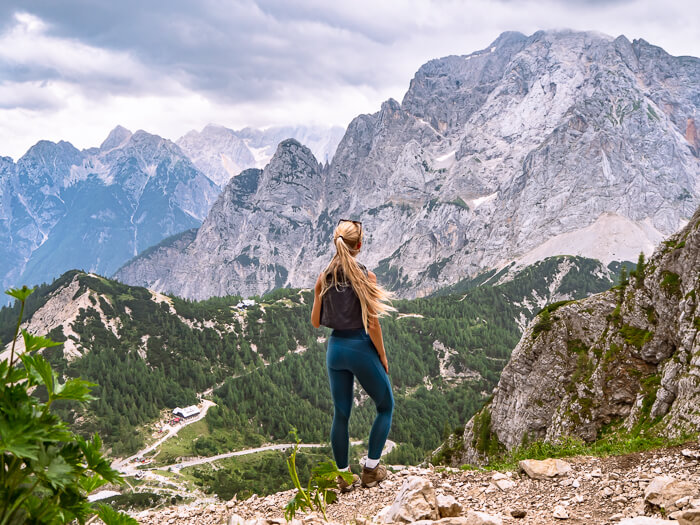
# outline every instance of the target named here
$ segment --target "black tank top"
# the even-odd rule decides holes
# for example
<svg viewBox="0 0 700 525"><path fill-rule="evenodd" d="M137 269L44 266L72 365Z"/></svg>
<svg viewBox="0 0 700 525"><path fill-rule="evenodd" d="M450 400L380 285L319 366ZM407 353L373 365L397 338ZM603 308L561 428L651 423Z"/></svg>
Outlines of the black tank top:
<svg viewBox="0 0 700 525"><path fill-rule="evenodd" d="M360 301L350 283L345 280L341 272L338 273L339 280L337 288L332 285L323 296L321 304L321 324L330 328L340 330L351 330L364 329L362 318L362 314ZM357 263L366 276L368 271L364 265ZM332 276L328 274L327 279L330 283Z"/></svg>

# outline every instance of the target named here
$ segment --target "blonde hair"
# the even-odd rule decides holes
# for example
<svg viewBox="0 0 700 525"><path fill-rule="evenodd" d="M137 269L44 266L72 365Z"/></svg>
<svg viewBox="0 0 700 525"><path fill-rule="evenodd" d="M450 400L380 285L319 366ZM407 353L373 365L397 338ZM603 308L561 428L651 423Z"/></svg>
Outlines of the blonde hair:
<svg viewBox="0 0 700 525"><path fill-rule="evenodd" d="M365 331L369 332L369 319L385 315L390 311L397 311L388 303L393 295L369 279L368 274L362 271L354 258L359 252L359 246L362 240L362 231L359 225L351 221L341 221L335 229L333 238L336 249L336 253L322 274L322 285L320 298L332 287L337 287L339 283L339 273L343 274L343 281L349 281L360 302L362 315L362 320Z"/></svg>

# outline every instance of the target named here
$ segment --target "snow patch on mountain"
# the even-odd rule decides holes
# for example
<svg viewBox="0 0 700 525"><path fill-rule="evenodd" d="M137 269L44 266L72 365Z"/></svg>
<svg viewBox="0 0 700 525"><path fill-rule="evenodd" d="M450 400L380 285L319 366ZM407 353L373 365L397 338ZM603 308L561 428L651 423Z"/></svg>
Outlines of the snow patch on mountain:
<svg viewBox="0 0 700 525"><path fill-rule="evenodd" d="M584 228L564 233L549 239L536 248L515 259L516 268L521 268L550 256L559 255L580 255L600 260L606 265L613 261L636 261L641 247L646 256L652 255L654 248L666 237L656 229L648 218L641 221L633 221L626 217L613 213L602 213L594 223ZM508 261L504 266L513 261Z"/></svg>

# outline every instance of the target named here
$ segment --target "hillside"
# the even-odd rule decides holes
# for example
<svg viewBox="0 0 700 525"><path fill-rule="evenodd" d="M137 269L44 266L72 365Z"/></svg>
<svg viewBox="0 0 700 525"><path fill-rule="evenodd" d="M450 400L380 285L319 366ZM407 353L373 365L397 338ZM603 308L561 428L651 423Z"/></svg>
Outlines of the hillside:
<svg viewBox="0 0 700 525"><path fill-rule="evenodd" d="M604 262L635 259L641 250L649 256L659 242L685 224L699 204L700 155L697 118L700 83L700 58L675 57L645 41L569 30L537 32L529 36L513 32L502 33L488 48L463 55L430 60L417 71L401 103L388 99L375 114L359 115L350 124L329 166L321 165L310 149L295 141L283 141L244 200L233 199L237 178L216 202L191 243L151 251L118 271L116 279L193 299L237 293L245 295L260 294L282 286L309 287L331 253L330 235L339 218L362 220L366 233L366 263L402 297L424 297L456 282L515 262L523 267L553 255L580 255Z"/></svg>
<svg viewBox="0 0 700 525"><path fill-rule="evenodd" d="M700 352L700 319L697 296L700 280L700 208L687 225L660 245L649 260L633 272L627 281L609 291L567 304L550 306L529 324L503 372L490 402L467 423L463 435L451 441L453 462L482 463L518 446L540 441L556 443L571 436L589 442L616 435L622 439L655 436L675 438L696 434L700 428L697 406L700 399L697 356Z"/></svg>
<svg viewBox="0 0 700 525"><path fill-rule="evenodd" d="M116 455L129 454L144 444L144 434L136 429L160 416L162 410L194 403L206 390L217 405L208 412L206 420L212 435L191 446L212 454L269 441L285 440L294 425L305 442L326 442L332 409L327 391L324 354L327 330L315 331L309 323L311 294L304 290L280 290L257 299L256 306L244 310L236 307L241 297L214 298L200 302L190 302L74 270L33 294L28 305L26 325L36 333L46 333L65 345L49 352L49 358L64 375L79 375L98 384L98 399L86 412L69 415L82 432L99 431ZM394 455L396 461L415 462L437 445L445 434L476 411L495 383L525 324L547 303L586 295L609 288L616 276L597 262L578 258L552 258L509 276L506 271L485 286L466 285L461 294L395 302L399 313L382 322L392 371L391 376L398 404L391 437L401 444ZM358 390L351 434L360 437L366 435L373 416L373 407ZM16 309L0 309L0 338L6 343L16 318Z"/></svg>

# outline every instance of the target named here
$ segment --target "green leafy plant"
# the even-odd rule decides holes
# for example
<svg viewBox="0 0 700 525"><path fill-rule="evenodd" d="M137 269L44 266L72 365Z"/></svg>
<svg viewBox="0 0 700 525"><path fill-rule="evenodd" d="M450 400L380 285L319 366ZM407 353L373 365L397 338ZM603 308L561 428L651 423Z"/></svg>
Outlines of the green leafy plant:
<svg viewBox="0 0 700 525"><path fill-rule="evenodd" d="M298 510L320 511L327 522L326 509L327 505L334 502L337 498L337 492L332 489L337 489L337 480L340 476L348 483L353 483L353 474L346 471L339 471L334 461L321 462L312 470L312 474L307 484L306 488L302 487L296 468L296 458L299 448L300 441L295 428L292 432L295 444L290 455L287 460L287 466L294 485L297 491L293 498L288 503L285 508L285 517L288 521L292 520Z"/></svg>
<svg viewBox="0 0 700 525"><path fill-rule="evenodd" d="M61 344L45 337L33 335L25 330L21 330L24 346L23 353L16 352L26 299L34 291L26 287L19 289L11 289L5 292L20 302L20 311L13 338L9 358L0 362L0 525L17 525L26 523L55 524L77 522L83 524L88 517L96 515L109 525L132 525L137 523L134 519L105 505L93 505L87 499L87 494L108 483L124 483L101 452L102 443L97 433L89 441L72 432L64 421L49 409L56 400L66 400L84 403L95 398L89 393L95 385L78 378L72 378L62 382L49 363L39 351Z"/></svg>

